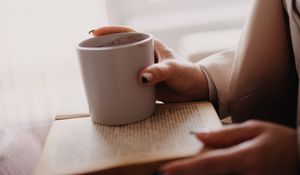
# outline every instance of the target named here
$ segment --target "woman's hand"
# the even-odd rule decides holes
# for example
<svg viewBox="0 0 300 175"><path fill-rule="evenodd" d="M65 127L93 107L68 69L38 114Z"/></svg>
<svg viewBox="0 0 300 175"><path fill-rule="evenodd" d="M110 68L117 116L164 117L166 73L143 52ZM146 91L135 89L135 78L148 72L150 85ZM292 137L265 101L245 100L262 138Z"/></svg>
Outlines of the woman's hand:
<svg viewBox="0 0 300 175"><path fill-rule="evenodd" d="M208 89L207 80L204 74L199 66L180 58L175 52L158 39L154 39L154 45L156 58L155 59L156 64L151 65L141 70L140 75L140 80L146 85L156 85L156 91L157 99L166 102L178 102L196 100L203 100L208 99ZM106 26L93 31L91 33L95 36L99 36L116 33L127 32L131 32L136 31L130 27L122 26Z"/></svg>
<svg viewBox="0 0 300 175"><path fill-rule="evenodd" d="M177 161L167 164L161 168L162 175L203 175L228 174L251 175L290 175L297 174L298 161L297 142L296 130L282 126L264 122L251 121L241 124L233 125L216 131L208 132L200 132L196 134L197 138L203 142L206 146L216 148L215 150L200 154L192 158Z"/></svg>

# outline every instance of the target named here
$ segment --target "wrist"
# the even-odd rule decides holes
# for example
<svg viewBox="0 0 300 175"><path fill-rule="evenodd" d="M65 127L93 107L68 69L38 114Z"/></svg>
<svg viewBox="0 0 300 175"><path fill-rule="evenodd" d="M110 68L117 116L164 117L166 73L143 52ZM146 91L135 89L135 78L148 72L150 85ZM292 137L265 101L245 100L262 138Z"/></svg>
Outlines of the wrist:
<svg viewBox="0 0 300 175"><path fill-rule="evenodd" d="M187 94L190 98L190 100L205 101L209 99L209 93L208 82L206 76L204 72L200 66L194 63L192 63L193 65L193 67L192 71L194 72L190 72L191 77L187 77L192 80L193 84L192 82L191 86L185 91L189 93Z"/></svg>

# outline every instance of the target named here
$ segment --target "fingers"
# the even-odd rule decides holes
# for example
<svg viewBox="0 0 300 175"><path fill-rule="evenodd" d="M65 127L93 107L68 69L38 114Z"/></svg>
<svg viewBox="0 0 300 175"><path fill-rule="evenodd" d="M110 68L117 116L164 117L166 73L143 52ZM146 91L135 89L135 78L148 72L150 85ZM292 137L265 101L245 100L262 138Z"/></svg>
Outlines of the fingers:
<svg viewBox="0 0 300 175"><path fill-rule="evenodd" d="M238 152L240 151L222 150L217 150L205 153L204 153L196 157L172 162L163 166L160 168L160 172L162 172L162 174L169 175L192 175L199 174L203 175L218 174L225 174L234 173L238 171L238 168L236 168L236 163L240 161L239 158L243 155L243 151Z"/></svg>
<svg viewBox="0 0 300 175"><path fill-rule="evenodd" d="M179 59L180 57L176 54L177 53L173 50L160 40L156 38L154 40L154 46L156 57L161 61L167 59L171 59L169 58L175 59L173 58Z"/></svg>
<svg viewBox="0 0 300 175"><path fill-rule="evenodd" d="M185 79L186 76L196 69L194 64L186 62L181 61L169 60L163 60L163 61L156 64L151 65L141 70L140 75L142 82L148 85L153 85L163 81L173 88L177 89L175 84L177 84L181 86L181 87L188 86Z"/></svg>
<svg viewBox="0 0 300 175"><path fill-rule="evenodd" d="M131 28L126 26L115 25L113 26L108 26L102 27L93 31L90 32L95 36L101 36L111 34L117 33L128 32L134 32L135 30Z"/></svg>
<svg viewBox="0 0 300 175"><path fill-rule="evenodd" d="M156 63L162 60L170 58L178 57L175 52L163 43L163 42L156 38L154 38L155 59L155 61ZM113 25L109 26L106 26L99 28L95 30L91 30L89 33L93 34L93 36L100 36L117 33L130 32L135 32L136 30L132 28L127 26L117 25Z"/></svg>
<svg viewBox="0 0 300 175"><path fill-rule="evenodd" d="M262 129L257 122L249 121L251 122L246 122L243 124L238 124L225 127L219 130L208 132L203 132L195 133L197 138L203 142L206 146L211 147L218 147L216 148L227 147L232 146L255 137L261 133Z"/></svg>

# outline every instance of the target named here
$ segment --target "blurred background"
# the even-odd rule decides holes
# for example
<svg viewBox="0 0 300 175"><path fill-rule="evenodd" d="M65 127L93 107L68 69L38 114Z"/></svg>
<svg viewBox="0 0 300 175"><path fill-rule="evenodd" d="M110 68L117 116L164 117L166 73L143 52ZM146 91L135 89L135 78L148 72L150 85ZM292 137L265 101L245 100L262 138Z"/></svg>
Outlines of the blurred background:
<svg viewBox="0 0 300 175"><path fill-rule="evenodd" d="M237 46L242 26L251 7L251 0L115 0L63 0L29 0L25 1L13 0L0 0L0 105L0 127L11 127L16 126L29 127L51 123L57 115L61 115L88 112L87 106L77 59L75 47L80 41L89 37L88 31L109 24L129 25L141 31L152 33L178 52L184 57L192 61L196 61L221 50Z"/></svg>
<svg viewBox="0 0 300 175"><path fill-rule="evenodd" d="M183 56L195 61L213 53L232 47L236 45L244 22L249 11L251 4L251 0L165 0L107 0L108 23L128 25L142 31L148 32L153 34L167 43L171 47L177 51Z"/></svg>
<svg viewBox="0 0 300 175"><path fill-rule="evenodd" d="M243 24L250 9L250 0L83 0L28 0L24 1L16 0L0 0L0 161L0 174L32 174L50 127L56 116L61 115L69 115L81 113L88 113L88 109L78 63L75 46L81 41L90 37L88 31L109 24L129 25L141 31L151 33L162 40L185 58L194 62L214 53L237 45Z"/></svg>

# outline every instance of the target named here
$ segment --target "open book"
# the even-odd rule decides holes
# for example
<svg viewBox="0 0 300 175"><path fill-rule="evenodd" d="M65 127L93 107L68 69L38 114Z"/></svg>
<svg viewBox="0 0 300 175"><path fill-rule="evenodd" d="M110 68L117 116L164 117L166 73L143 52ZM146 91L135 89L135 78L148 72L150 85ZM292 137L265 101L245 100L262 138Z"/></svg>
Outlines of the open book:
<svg viewBox="0 0 300 175"><path fill-rule="evenodd" d="M150 175L163 163L172 160L193 156L199 153L203 146L190 132L193 129L205 128L212 129L221 127L220 121L212 105L207 102L196 102L198 103L176 104L159 104L155 113L150 117L142 121L123 126L104 126L92 123L89 117L59 120L55 121L50 131L40 160L36 169L35 174L39 175L56 174L103 174L107 175L114 174L121 175L126 174L135 175Z"/></svg>

